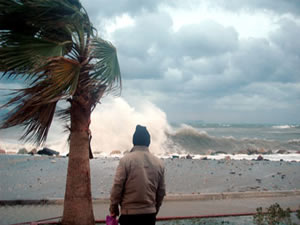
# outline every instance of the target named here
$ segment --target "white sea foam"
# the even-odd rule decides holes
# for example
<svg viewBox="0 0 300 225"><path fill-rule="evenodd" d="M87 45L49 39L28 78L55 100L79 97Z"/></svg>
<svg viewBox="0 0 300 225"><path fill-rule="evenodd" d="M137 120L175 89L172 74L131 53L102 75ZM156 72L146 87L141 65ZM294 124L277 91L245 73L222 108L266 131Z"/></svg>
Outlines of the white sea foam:
<svg viewBox="0 0 300 225"><path fill-rule="evenodd" d="M291 139L293 140L289 140L288 143L291 144L300 144L300 139Z"/></svg>
<svg viewBox="0 0 300 225"><path fill-rule="evenodd" d="M244 154L218 154L216 155L190 155L194 158L193 159L199 160L205 158L213 160L222 160L228 158L228 157L233 160L255 160L257 159L259 155L257 154L250 155ZM263 155L262 157L267 160L274 161L278 161L282 160L287 161L289 162L294 161L300 162L300 154L271 154L267 155ZM175 156L179 158L184 158L188 155L184 154L174 154L170 155L166 155L161 157L164 158L170 158Z"/></svg>
<svg viewBox="0 0 300 225"><path fill-rule="evenodd" d="M136 103L135 107L128 104L124 99L119 97L120 98L108 98L101 104L99 104L92 114L90 130L92 131L92 150L97 153L101 152L105 155L109 155L114 149L123 152L132 148L132 138L136 125L138 124L146 126L151 136L151 141L150 150L157 154L163 154L164 150L164 144L167 140L166 133L167 130L171 129L167 121L166 114L153 104L146 101ZM18 150L25 147L28 150L35 148L47 147L58 151L63 155L68 154L69 150L67 141L68 137L68 133L63 133L63 123L59 120L54 120L51 127L47 141L44 146L37 147L32 144L26 144L17 141L21 133L17 136L13 130L3 130L2 137L1 136L0 148L4 149L8 152L18 152Z"/></svg>
<svg viewBox="0 0 300 225"><path fill-rule="evenodd" d="M297 126L291 125L275 125L277 126L272 126L272 128L279 129L287 129L294 128Z"/></svg>

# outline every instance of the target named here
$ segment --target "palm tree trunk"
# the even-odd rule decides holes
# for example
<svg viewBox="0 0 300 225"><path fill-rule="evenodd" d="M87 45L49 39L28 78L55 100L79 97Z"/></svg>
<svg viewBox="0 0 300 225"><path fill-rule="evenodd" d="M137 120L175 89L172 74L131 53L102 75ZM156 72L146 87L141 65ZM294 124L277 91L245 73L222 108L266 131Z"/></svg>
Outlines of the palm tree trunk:
<svg viewBox="0 0 300 225"><path fill-rule="evenodd" d="M70 147L68 167L66 187L64 203L64 209L62 223L64 225L88 225L95 224L94 219L92 200L91 189L90 167L89 160L89 132L88 132L90 120L91 108L88 104L83 104L75 98L71 101L71 124Z"/></svg>

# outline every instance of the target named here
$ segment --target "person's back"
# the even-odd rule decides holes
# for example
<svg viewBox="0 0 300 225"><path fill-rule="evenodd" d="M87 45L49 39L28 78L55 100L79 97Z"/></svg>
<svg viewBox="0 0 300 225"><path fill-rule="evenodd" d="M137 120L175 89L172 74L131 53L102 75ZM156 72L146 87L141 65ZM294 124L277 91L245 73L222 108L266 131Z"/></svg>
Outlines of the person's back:
<svg viewBox="0 0 300 225"><path fill-rule="evenodd" d="M111 194L111 200L110 211L112 216L115 216L119 214L118 205L121 205L121 212L120 223L121 225L130 224L130 225L137 224L155 224L156 215L158 212L163 199L165 195L164 168L162 161L150 153L148 147L150 143L150 136L145 127L139 126L139 124L133 137L133 142L134 146L130 152L121 159L115 176L115 179Z"/></svg>

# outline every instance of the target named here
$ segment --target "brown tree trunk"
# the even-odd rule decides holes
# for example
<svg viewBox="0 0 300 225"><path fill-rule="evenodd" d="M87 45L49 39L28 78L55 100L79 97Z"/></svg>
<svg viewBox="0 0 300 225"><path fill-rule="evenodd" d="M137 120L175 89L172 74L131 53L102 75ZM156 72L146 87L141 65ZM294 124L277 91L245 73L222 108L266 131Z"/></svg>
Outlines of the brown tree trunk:
<svg viewBox="0 0 300 225"><path fill-rule="evenodd" d="M88 225L95 224L93 210L91 190L90 165L89 162L89 132L88 132L90 120L91 108L88 104L82 104L82 102L74 98L71 103L71 123L70 146L66 186L64 204L64 209L62 223L64 225Z"/></svg>

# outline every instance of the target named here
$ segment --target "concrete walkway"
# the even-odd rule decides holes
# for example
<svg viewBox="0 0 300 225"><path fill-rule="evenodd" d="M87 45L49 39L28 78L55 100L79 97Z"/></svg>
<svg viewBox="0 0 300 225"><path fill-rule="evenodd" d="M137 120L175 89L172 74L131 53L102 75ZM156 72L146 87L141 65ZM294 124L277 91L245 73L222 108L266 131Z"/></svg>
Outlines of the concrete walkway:
<svg viewBox="0 0 300 225"><path fill-rule="evenodd" d="M158 217L184 217L210 215L256 213L256 208L261 207L265 208L275 203L279 203L281 207L285 209L289 207L293 210L299 209L300 205L300 190L293 191L260 192L217 193L213 194L183 195L168 195L165 199L158 215ZM13 204L4 206L5 201L0 201L0 224L11 224L55 217L62 215L63 209L63 200L51 200L46 204L42 205L38 204L31 204L38 202L30 201L31 205L26 205L26 200L20 205L13 205ZM108 215L109 201L108 199L99 199L94 201L94 209L95 219L102 220Z"/></svg>

